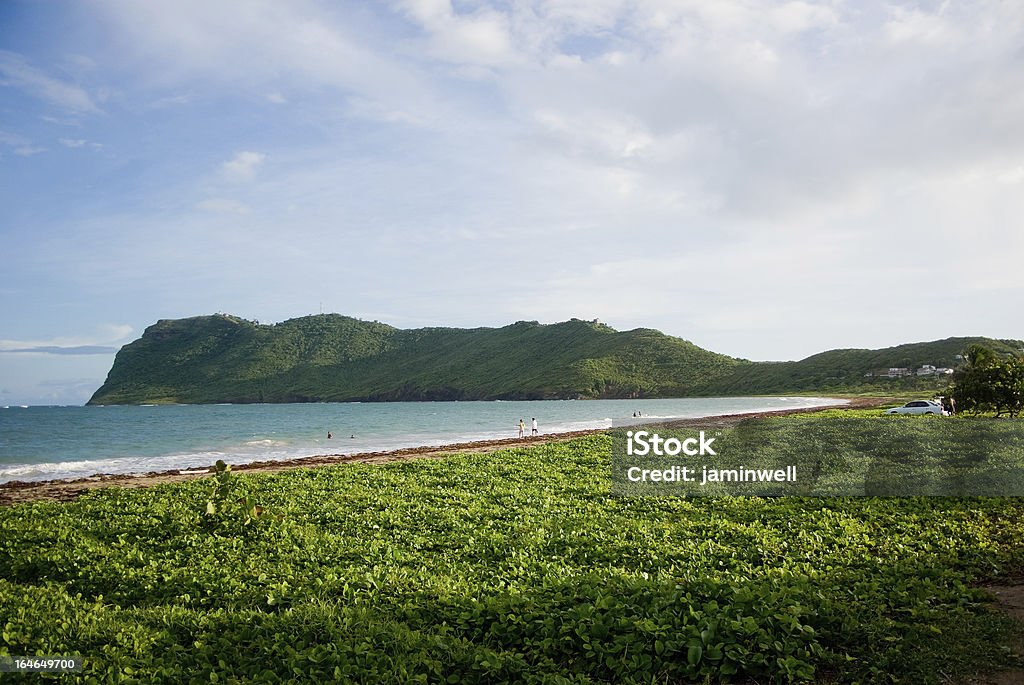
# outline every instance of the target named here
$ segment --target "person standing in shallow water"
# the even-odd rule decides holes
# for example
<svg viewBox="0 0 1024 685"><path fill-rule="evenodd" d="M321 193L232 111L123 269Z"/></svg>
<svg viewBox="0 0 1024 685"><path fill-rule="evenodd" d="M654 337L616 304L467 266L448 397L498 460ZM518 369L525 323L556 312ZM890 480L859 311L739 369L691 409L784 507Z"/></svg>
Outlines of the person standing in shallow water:
<svg viewBox="0 0 1024 685"><path fill-rule="evenodd" d="M521 417L518 426L519 431L518 436L519 438L523 438L525 434L525 423Z"/></svg>
<svg viewBox="0 0 1024 685"><path fill-rule="evenodd" d="M534 436L538 435L538 426L536 418L532 418L532 435Z"/></svg>

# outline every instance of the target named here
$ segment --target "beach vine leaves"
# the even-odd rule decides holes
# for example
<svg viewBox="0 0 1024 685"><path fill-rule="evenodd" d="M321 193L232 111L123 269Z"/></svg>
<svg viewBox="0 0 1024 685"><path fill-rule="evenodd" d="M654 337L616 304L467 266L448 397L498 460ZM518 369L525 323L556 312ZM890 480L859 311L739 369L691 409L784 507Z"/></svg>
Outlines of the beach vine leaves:
<svg viewBox="0 0 1024 685"><path fill-rule="evenodd" d="M250 495L239 496L236 492L236 481L233 476L231 466L222 460L217 460L214 466L213 488L210 497L206 502L204 519L210 527L217 528L230 521L235 521L245 525L251 523L260 517L263 510Z"/></svg>

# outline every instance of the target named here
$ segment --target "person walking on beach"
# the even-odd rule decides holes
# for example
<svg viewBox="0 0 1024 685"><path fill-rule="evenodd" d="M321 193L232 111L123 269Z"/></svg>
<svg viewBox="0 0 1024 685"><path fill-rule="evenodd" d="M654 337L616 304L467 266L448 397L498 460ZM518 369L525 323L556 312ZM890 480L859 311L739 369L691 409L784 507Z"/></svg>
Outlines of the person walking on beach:
<svg viewBox="0 0 1024 685"><path fill-rule="evenodd" d="M534 436L538 435L538 426L536 418L532 418L532 435Z"/></svg>
<svg viewBox="0 0 1024 685"><path fill-rule="evenodd" d="M521 418L518 425L519 432L518 436L519 438L523 438L525 434L525 423L522 418Z"/></svg>

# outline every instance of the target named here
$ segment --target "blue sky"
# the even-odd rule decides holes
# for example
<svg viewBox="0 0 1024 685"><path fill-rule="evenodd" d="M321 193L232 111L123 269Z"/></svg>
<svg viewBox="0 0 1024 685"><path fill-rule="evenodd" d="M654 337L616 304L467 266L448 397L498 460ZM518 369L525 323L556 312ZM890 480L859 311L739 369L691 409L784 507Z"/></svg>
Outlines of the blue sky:
<svg viewBox="0 0 1024 685"><path fill-rule="evenodd" d="M120 0L56 3L7 0L0 13L0 404L81 403L100 385L117 349L158 319L224 312L269 322L328 310L400 326L498 326L524 319L598 318L618 328L654 327L720 352L753 359L795 359L834 347L875 347L955 335L1024 336L1024 4L991 1L898 3L725 0L488 2L420 0L373 3L180 0L166 3Z"/></svg>

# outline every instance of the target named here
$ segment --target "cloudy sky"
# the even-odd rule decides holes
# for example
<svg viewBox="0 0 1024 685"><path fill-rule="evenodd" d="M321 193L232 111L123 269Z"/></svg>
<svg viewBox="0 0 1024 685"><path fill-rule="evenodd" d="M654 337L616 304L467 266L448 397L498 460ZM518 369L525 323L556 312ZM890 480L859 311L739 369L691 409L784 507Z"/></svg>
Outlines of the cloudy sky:
<svg viewBox="0 0 1024 685"><path fill-rule="evenodd" d="M400 326L499 326L519 320L600 319L617 328L654 327L717 351L752 359L797 359L828 348L881 346L957 335L1024 336L1024 3L991 1L929 2L710 0L585 0L332 2L259 0L91 1L59 3L0 2L0 404L82 403L102 381L117 349L158 319L226 312L269 323L325 310Z"/></svg>

